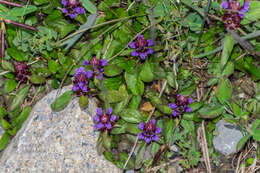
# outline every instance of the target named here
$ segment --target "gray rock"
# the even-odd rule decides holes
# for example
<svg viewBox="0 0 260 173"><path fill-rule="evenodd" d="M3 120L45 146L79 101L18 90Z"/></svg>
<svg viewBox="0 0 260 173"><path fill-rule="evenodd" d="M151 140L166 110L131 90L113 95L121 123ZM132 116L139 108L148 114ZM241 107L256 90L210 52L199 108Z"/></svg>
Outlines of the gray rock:
<svg viewBox="0 0 260 173"><path fill-rule="evenodd" d="M8 146L4 151L2 156L0 159L0 173L15 173L19 172L28 173L90 173L98 173L111 172L115 173L120 172L113 164L105 160L104 156L99 156L96 150L96 143L98 136L98 132L94 132L93 128L94 124L91 115L95 115L96 105L92 99L89 99L90 102L89 107L85 112L81 110L78 104L78 98L73 99L65 109L59 112L52 112L50 106L54 99L57 91L52 91L35 105L29 117L26 121L22 128L12 140ZM61 93L72 88L71 86L62 89Z"/></svg>
<svg viewBox="0 0 260 173"><path fill-rule="evenodd" d="M216 131L218 132L218 136L214 136L213 141L214 148L221 153L225 155L228 155L232 153L236 152L236 148L237 144L243 136L243 135L240 128L236 124L232 124L224 121L225 120L220 120L216 125Z"/></svg>
<svg viewBox="0 0 260 173"><path fill-rule="evenodd" d="M0 122L0 139L4 133L4 128L3 130L2 126Z"/></svg>

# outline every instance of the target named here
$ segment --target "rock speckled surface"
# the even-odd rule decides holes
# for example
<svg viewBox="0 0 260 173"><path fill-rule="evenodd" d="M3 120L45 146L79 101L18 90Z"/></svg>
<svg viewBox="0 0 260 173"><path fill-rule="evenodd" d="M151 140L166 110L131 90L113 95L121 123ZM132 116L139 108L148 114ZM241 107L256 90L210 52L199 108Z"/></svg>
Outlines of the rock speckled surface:
<svg viewBox="0 0 260 173"><path fill-rule="evenodd" d="M213 138L213 144L216 150L225 155L228 155L232 153L236 152L236 148L237 144L243 136L243 135L240 128L235 124L233 124L226 122L223 119L216 124L216 130L218 133L218 135Z"/></svg>
<svg viewBox="0 0 260 173"><path fill-rule="evenodd" d="M0 173L15 173L19 172L26 173L110 173L108 172L114 173L121 172L116 167L102 156L98 156L96 149L96 143L98 136L98 132L94 132L93 127L94 126L91 115L95 114L96 106L94 101L90 99L89 107L86 111L82 111L78 105L78 98L73 99L65 109L59 112L52 112L50 106L54 99L57 91L52 91L35 105L29 117L21 129L4 151L0 159ZM70 86L62 89L61 93L71 88Z"/></svg>

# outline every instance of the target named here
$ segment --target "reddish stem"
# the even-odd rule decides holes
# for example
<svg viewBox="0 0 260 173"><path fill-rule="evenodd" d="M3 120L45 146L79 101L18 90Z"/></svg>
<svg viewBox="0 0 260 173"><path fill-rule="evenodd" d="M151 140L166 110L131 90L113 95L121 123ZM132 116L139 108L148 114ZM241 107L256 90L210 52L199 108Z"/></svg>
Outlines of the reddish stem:
<svg viewBox="0 0 260 173"><path fill-rule="evenodd" d="M0 0L0 3L12 6L19 7L23 7L23 5L11 2L6 1L4 0Z"/></svg>
<svg viewBox="0 0 260 173"><path fill-rule="evenodd" d="M5 52L5 25L3 21L1 21L1 56L2 60L3 60Z"/></svg>
<svg viewBox="0 0 260 173"><path fill-rule="evenodd" d="M3 20L6 22L6 23L15 25L21 27L32 30L37 31L38 31L38 29L34 27L21 23L16 22L6 19Z"/></svg>

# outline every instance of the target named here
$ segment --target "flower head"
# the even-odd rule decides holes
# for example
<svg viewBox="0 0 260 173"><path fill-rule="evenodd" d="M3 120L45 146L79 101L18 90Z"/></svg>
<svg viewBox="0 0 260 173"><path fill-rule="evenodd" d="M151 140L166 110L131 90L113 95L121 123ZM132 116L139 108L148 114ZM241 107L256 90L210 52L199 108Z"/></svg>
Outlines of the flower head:
<svg viewBox="0 0 260 173"><path fill-rule="evenodd" d="M108 108L106 112L104 113L102 109L103 108L97 108L96 114L93 119L96 124L94 127L95 131L96 130L106 131L104 130L110 131L114 125L117 119L117 116L113 114L112 113L112 108Z"/></svg>
<svg viewBox="0 0 260 173"><path fill-rule="evenodd" d="M31 74L31 72L29 70L30 66L28 65L23 62L18 62L14 61L14 67L15 71L14 73L16 80L22 81L26 82Z"/></svg>
<svg viewBox="0 0 260 173"><path fill-rule="evenodd" d="M73 88L71 89L79 95L86 95L87 91L89 90L89 86L88 79L92 77L93 74L92 73L90 70L85 71L84 67L79 67L81 68L76 69L74 75L73 84Z"/></svg>
<svg viewBox="0 0 260 173"><path fill-rule="evenodd" d="M100 60L95 57L93 57L90 61L89 63L91 66L94 74L97 79L101 80L103 78L104 68L107 64L107 60L106 59L102 59Z"/></svg>
<svg viewBox="0 0 260 173"><path fill-rule="evenodd" d="M132 56L141 56L139 57L143 60L147 59L146 58L149 54L153 54L153 49L151 48L149 48L155 44L153 43L152 39L147 40L142 36L144 35L139 35L136 41L130 43L129 46L131 48L136 49L132 52Z"/></svg>
<svg viewBox="0 0 260 173"><path fill-rule="evenodd" d="M71 19L74 19L77 15L82 14L84 14L85 11L81 4L82 3L78 0L62 0L62 2L63 8L61 9L62 13L63 13L67 16L70 16Z"/></svg>
<svg viewBox="0 0 260 173"><path fill-rule="evenodd" d="M226 28L233 30L239 27L240 27L240 23L243 18L244 17L246 12L248 11L250 6L250 2L248 1L245 2L243 6L240 6L240 5L239 1L235 1L229 0L228 2L225 0L222 3L222 8L226 10L225 14L222 17L223 22Z"/></svg>
<svg viewBox="0 0 260 173"><path fill-rule="evenodd" d="M157 120L153 119L152 120L146 123L142 122L140 123L138 127L139 127L139 128L142 132L138 134L138 138L141 140L143 140L147 143L150 143L152 141L158 141L159 137L158 134L161 133L161 128L156 126L156 121Z"/></svg>
<svg viewBox="0 0 260 173"><path fill-rule="evenodd" d="M171 103L169 104L169 108L173 109L172 110L172 116L175 117L178 115L181 115L186 112L191 112L191 107L188 107L188 105L192 103L192 98L184 97L186 96L180 95L178 94L176 98L176 99L175 103Z"/></svg>

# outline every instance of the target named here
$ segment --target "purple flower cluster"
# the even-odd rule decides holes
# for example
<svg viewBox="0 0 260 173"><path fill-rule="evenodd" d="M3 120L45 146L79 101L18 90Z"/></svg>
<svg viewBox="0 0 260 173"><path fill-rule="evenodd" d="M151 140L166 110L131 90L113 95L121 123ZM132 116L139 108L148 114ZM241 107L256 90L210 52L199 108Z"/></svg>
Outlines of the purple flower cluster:
<svg viewBox="0 0 260 173"><path fill-rule="evenodd" d="M96 124L94 127L94 130L98 130L105 131L105 130L110 131L114 125L117 119L117 116L113 114L112 113L112 108L108 108L106 112L107 113L103 113L102 108L97 108L97 112L96 110L97 115L94 116L94 120Z"/></svg>
<svg viewBox="0 0 260 173"><path fill-rule="evenodd" d="M71 19L74 19L77 15L82 14L84 14L85 11L81 4L79 0L62 0L62 4L64 8L61 9L64 14L70 16Z"/></svg>
<svg viewBox="0 0 260 173"><path fill-rule="evenodd" d="M226 11L222 18L224 24L227 29L233 30L239 27L240 27L240 23L243 18L244 17L246 12L248 11L250 7L250 3L249 1L245 1L244 5L242 6L241 7L239 1L235 1L233 2L232 0L228 0L228 2L224 0L222 3L222 8L226 10Z"/></svg>
<svg viewBox="0 0 260 173"><path fill-rule="evenodd" d="M14 61L14 67L15 73L14 71L15 78L16 80L26 82L31 74L31 72L29 70L30 66L26 64L23 62L18 62Z"/></svg>
<svg viewBox="0 0 260 173"><path fill-rule="evenodd" d="M147 123L141 122L139 125L139 129L143 131L137 135L140 140L144 140L146 143L150 143L152 141L158 141L159 137L158 134L161 133L161 129L160 127L156 127L156 121L157 120L153 119Z"/></svg>
<svg viewBox="0 0 260 173"><path fill-rule="evenodd" d="M169 104L169 108L173 109L172 110L172 116L175 117L178 115L181 115L186 112L191 112L191 107L188 107L188 105L192 103L192 98L189 98L179 94L178 93L175 103L171 103Z"/></svg>
<svg viewBox="0 0 260 173"><path fill-rule="evenodd" d="M95 58L97 57L93 57L90 61L90 62L85 61L85 65L89 64L88 63L90 64L94 74L97 79L101 80L103 78L104 68L107 64L107 60L105 59L103 59L99 60Z"/></svg>
<svg viewBox="0 0 260 173"><path fill-rule="evenodd" d="M86 94L89 89L89 84L88 79L92 77L93 75L91 71L89 70L88 69L85 73L85 68L83 67L79 67L81 68L76 69L74 75L73 86L72 90L78 94L79 95L86 95Z"/></svg>
<svg viewBox="0 0 260 173"><path fill-rule="evenodd" d="M131 48L136 49L132 52L132 56L141 56L139 57L143 60L147 59L146 58L149 54L153 54L153 49L151 48L149 48L155 44L153 43L152 39L147 40L142 36L144 35L139 35L136 41L130 43L129 46Z"/></svg>

